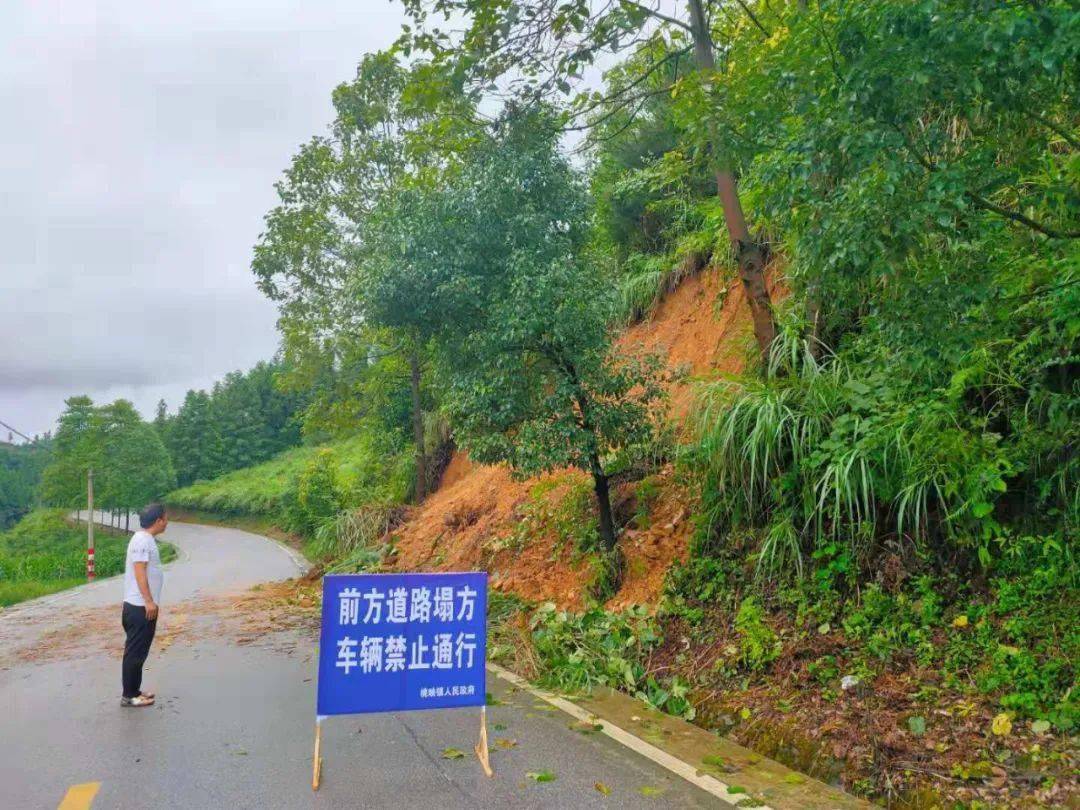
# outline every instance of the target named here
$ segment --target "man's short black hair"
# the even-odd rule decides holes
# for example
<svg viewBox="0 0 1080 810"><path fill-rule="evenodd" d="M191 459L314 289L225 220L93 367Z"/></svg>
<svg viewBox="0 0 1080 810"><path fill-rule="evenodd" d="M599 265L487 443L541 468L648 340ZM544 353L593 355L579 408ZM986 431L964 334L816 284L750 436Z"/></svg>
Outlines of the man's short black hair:
<svg viewBox="0 0 1080 810"><path fill-rule="evenodd" d="M139 514L139 521L140 525L143 529L147 529L164 516L166 512L165 508L161 503L153 502L144 507Z"/></svg>

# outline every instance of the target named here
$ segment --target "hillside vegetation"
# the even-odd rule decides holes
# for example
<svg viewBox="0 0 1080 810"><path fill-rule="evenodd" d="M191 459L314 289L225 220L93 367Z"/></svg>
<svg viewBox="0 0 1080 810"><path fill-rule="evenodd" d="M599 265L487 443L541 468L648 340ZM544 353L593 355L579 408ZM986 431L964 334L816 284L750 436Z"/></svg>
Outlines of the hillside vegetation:
<svg viewBox="0 0 1080 810"><path fill-rule="evenodd" d="M48 460L49 444L48 440L39 440L27 445L12 445L0 442L0 532L16 522L34 506L38 497L38 488L43 470Z"/></svg>
<svg viewBox="0 0 1080 810"><path fill-rule="evenodd" d="M608 682L893 806L1060 806L1075 802L1080 652L1080 317L1080 13L1071 2L1014 3L995 0L870 0L862 3L688 0L660 14L647 2L406 0L410 24L393 50L364 56L354 78L335 89L329 131L303 144L280 181L252 262L259 287L279 305L283 343L277 385L308 394L300 420L309 442L347 439L350 449L310 449L176 493L172 500L207 509L274 512L318 544L320 558L338 570L487 567L498 592L492 650L561 690ZM567 131L583 132L584 162L563 151ZM581 82L601 55L608 66L600 89ZM431 494L453 445L448 483ZM434 25L443 11L458 21L450 32Z"/></svg>
<svg viewBox="0 0 1080 810"><path fill-rule="evenodd" d="M166 495L167 504L178 508L211 512L220 515L250 515L270 517L287 530L311 536L324 521L334 519L346 506L367 503L401 503L408 499L412 478L411 460L406 456L392 454L371 436L363 435L323 445L298 447L287 451L262 464L234 471L209 481L200 481Z"/></svg>

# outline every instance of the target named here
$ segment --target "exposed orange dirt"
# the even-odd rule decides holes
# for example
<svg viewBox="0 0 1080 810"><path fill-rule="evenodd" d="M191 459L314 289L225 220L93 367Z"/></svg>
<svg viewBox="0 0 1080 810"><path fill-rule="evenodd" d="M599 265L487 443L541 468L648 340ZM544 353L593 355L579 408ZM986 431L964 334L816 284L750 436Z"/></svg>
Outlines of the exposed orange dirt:
<svg viewBox="0 0 1080 810"><path fill-rule="evenodd" d="M539 483L547 491L543 497L554 503L585 478L581 473L567 471L516 482L506 468L472 464L464 453L456 452L443 476L441 485L394 533L397 542L392 567L402 570L464 570L484 568L490 572L492 589L513 593L531 601L552 601L564 608L582 608L592 572L586 560L559 542L558 536L531 533L529 543L515 542L515 532L525 518ZM721 373L738 373L754 350L752 324L742 284L727 272L711 268L687 279L660 304L649 319L628 329L618 342L620 350L658 352L676 377L670 387L671 417L681 425L691 410L694 381ZM620 541L626 566L621 589L607 604L613 608L657 603L667 570L675 561L685 559L689 546L690 526L687 494L680 489L669 467L655 476L656 495L644 520L624 531ZM633 498L633 486L623 484L615 494L616 501Z"/></svg>
<svg viewBox="0 0 1080 810"><path fill-rule="evenodd" d="M689 415L693 399L693 383L701 378L741 372L754 346L752 323L744 289L737 279L722 270L710 268L684 280L674 292L665 297L650 318L629 328L616 343L624 351L644 350L662 355L675 380L669 391L672 419L680 423Z"/></svg>

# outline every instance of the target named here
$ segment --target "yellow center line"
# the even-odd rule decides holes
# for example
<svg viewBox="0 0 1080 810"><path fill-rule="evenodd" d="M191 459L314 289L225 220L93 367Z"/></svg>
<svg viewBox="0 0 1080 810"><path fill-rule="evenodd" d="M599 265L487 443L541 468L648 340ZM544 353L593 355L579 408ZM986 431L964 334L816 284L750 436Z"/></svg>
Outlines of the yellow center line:
<svg viewBox="0 0 1080 810"><path fill-rule="evenodd" d="M100 788L100 782L90 782L71 786L58 806L58 810L89 810Z"/></svg>

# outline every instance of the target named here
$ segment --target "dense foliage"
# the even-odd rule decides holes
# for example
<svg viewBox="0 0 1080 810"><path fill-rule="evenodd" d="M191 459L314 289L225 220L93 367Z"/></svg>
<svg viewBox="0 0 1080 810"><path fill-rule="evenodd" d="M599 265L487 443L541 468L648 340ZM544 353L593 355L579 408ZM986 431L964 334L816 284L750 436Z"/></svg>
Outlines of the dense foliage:
<svg viewBox="0 0 1080 810"><path fill-rule="evenodd" d="M506 461L525 476L564 465L577 466L593 475L601 536L608 551L615 549L615 529L608 492L609 458L616 452L650 441L654 425L648 413L658 394L650 364L618 357L611 350L613 303L602 265L587 254L587 200L580 177L558 151L551 111L509 112L492 132L471 123L472 106L455 83L443 84L421 63L406 72L391 53L364 58L356 82L335 91L334 139L316 139L303 148L278 188L281 204L269 213L253 266L262 288L280 303L288 356L309 358L315 368L347 357L353 384L337 392L358 400L352 410L362 421L353 428L394 434L394 412L382 397L401 365L407 365L417 500L427 492L429 450L424 422L436 407L452 421L456 440L480 461Z"/></svg>
<svg viewBox="0 0 1080 810"><path fill-rule="evenodd" d="M1078 354L1080 350L1077 225L1080 216L1075 129L1077 14L1061 4L1032 8L992 3L927 2L910 6L877 2L782 18L764 47L736 37L730 77L720 83L727 124L754 119L756 144L730 143L746 165L747 182L778 247L790 258L786 274L795 288L787 328L763 379L715 385L705 393L699 459L705 472L705 500L713 527L754 526L765 532L768 561L795 561L838 539L863 567L873 567L884 543L911 543L963 564L987 567L1004 555L1017 532L1045 530L1074 539L1080 517Z"/></svg>
<svg viewBox="0 0 1080 810"><path fill-rule="evenodd" d="M164 401L159 404L155 425L169 450L179 483L185 485L201 479L210 479L227 472L257 464L300 442L301 427L298 415L307 399L302 393L282 391L276 380L282 365L273 363L259 363L247 372L232 372L214 385L211 391L189 391L175 414L167 414Z"/></svg>
<svg viewBox="0 0 1080 810"><path fill-rule="evenodd" d="M130 402L123 400L97 407L87 396L68 398L53 441L53 453L42 477L41 498L45 504L76 509L86 507L88 470L94 471L95 508L128 511L139 510L152 500L158 499L175 486L175 475L170 457L156 429L141 418Z"/></svg>
<svg viewBox="0 0 1080 810"><path fill-rule="evenodd" d="M46 440L39 440L27 445L15 445L0 443L0 532L15 523L34 506L37 500L37 490L43 470L48 460L50 443Z"/></svg>

